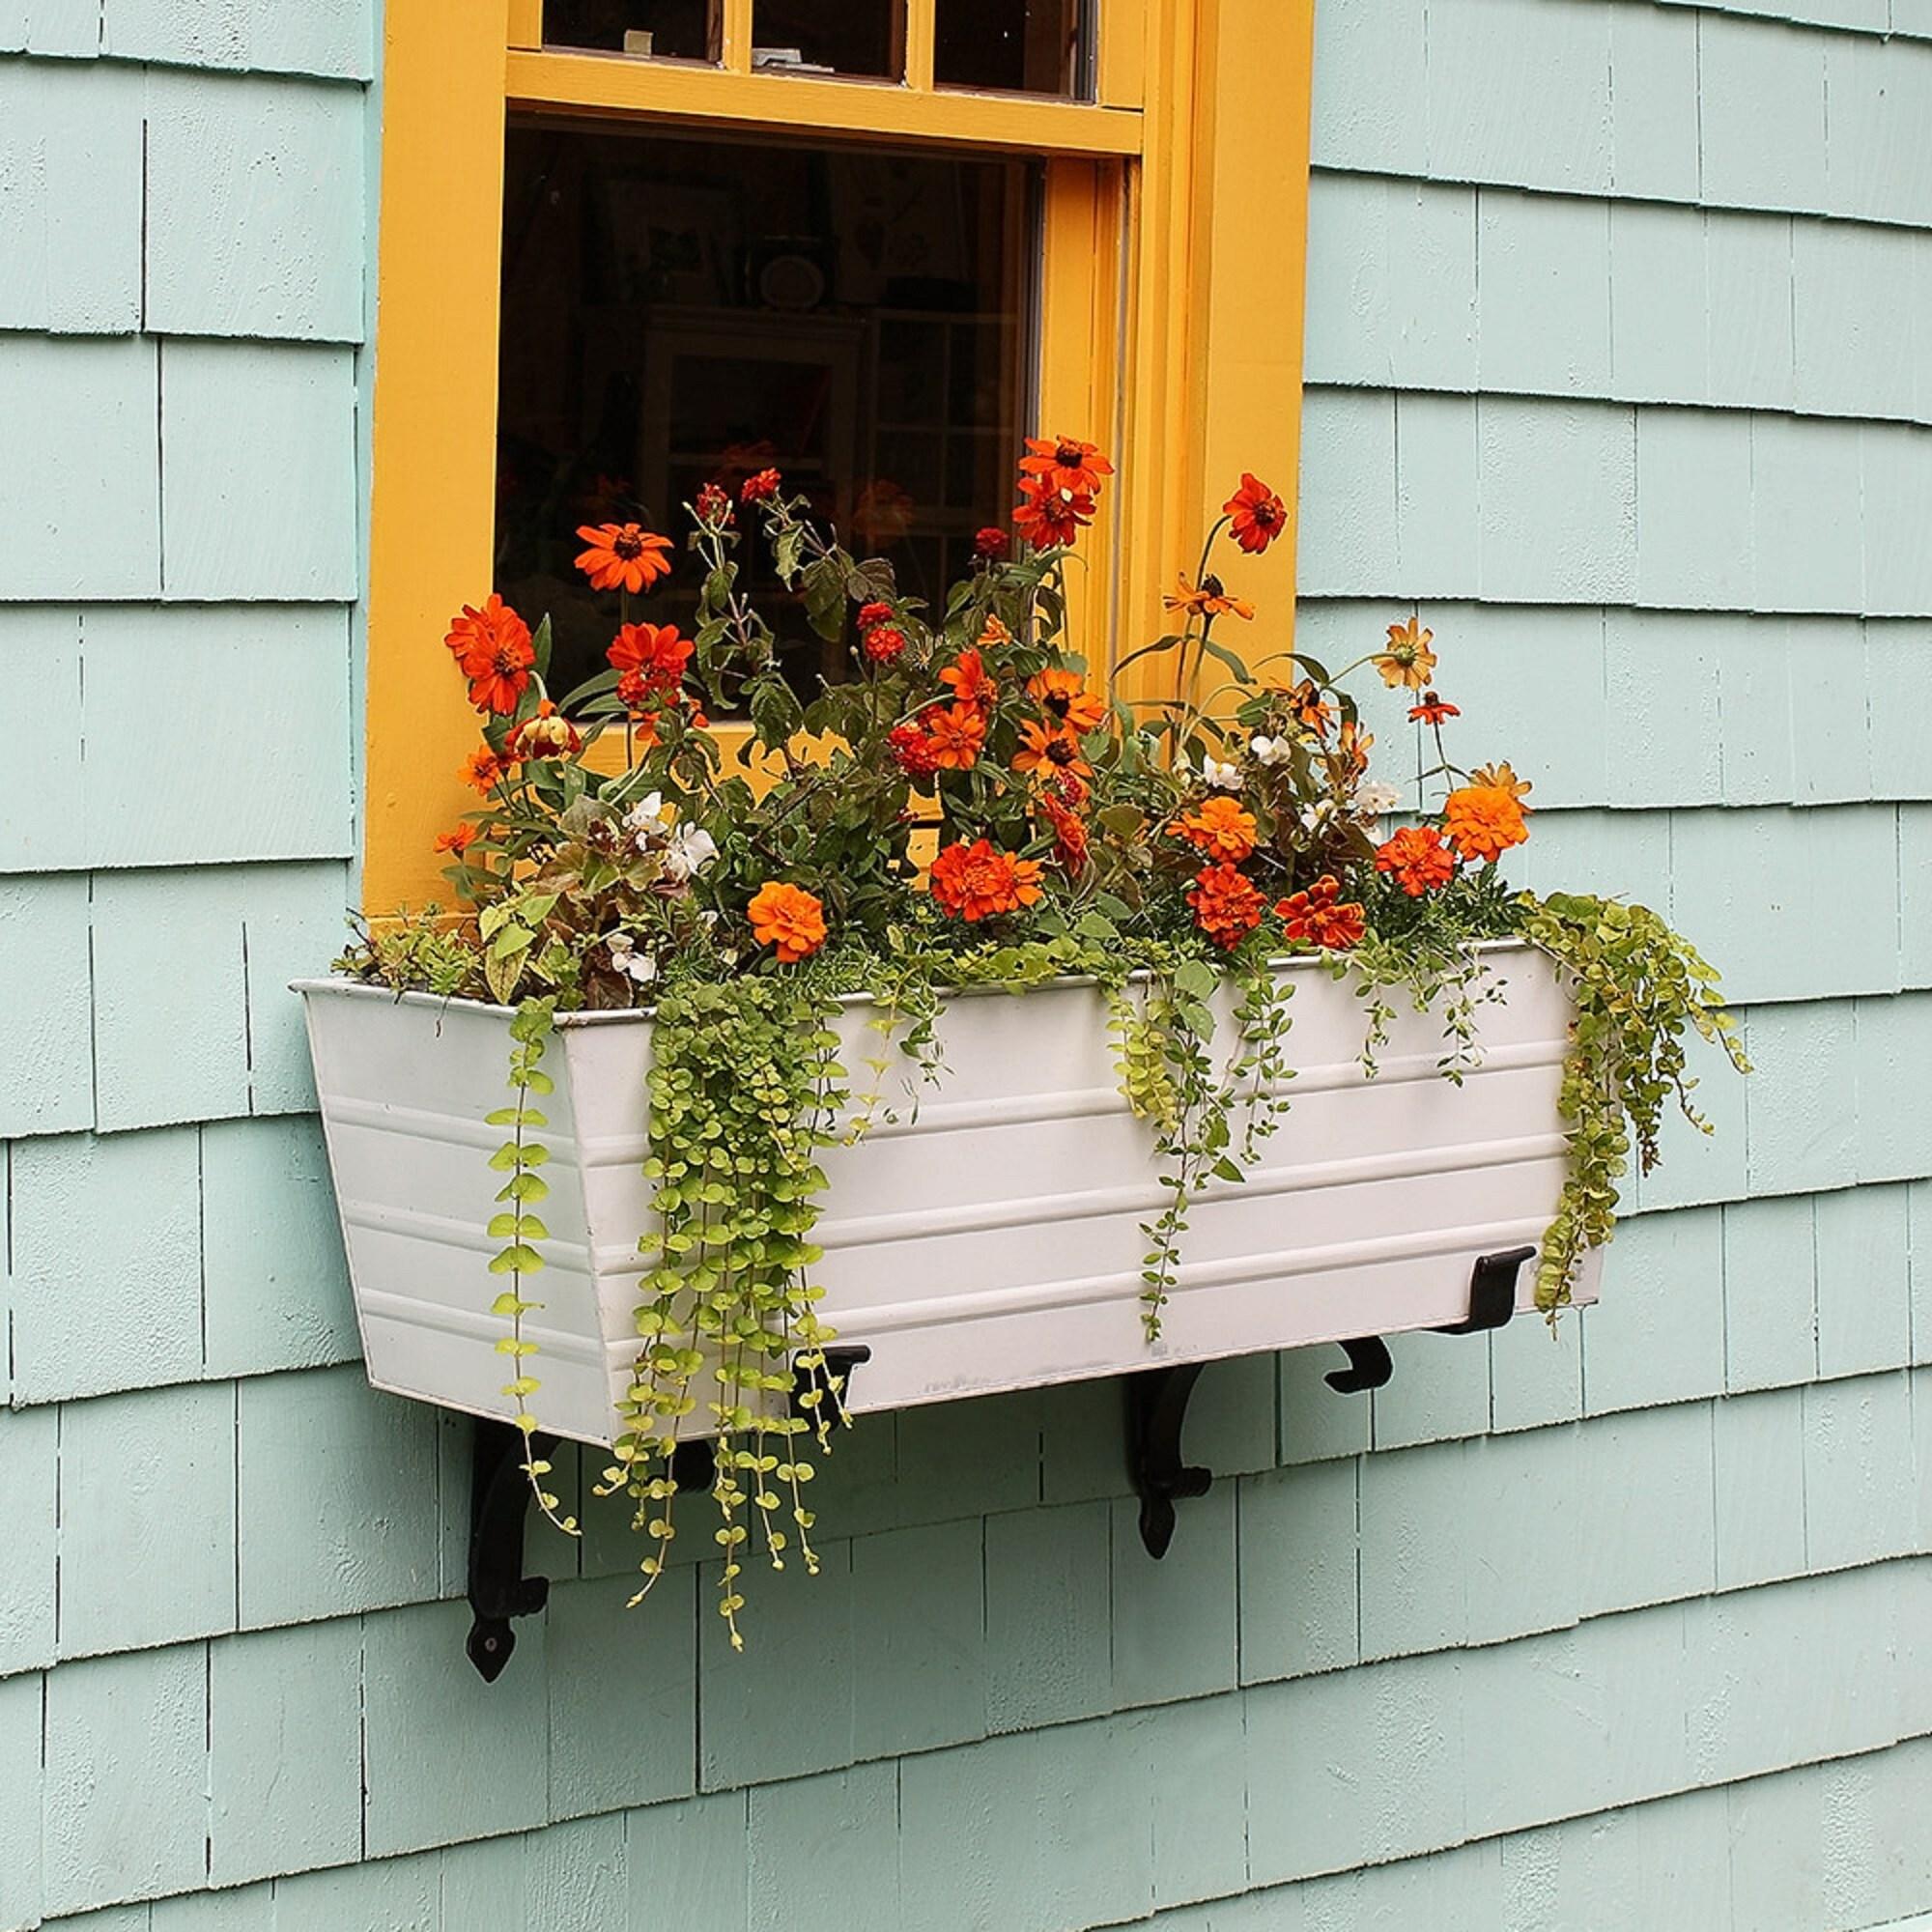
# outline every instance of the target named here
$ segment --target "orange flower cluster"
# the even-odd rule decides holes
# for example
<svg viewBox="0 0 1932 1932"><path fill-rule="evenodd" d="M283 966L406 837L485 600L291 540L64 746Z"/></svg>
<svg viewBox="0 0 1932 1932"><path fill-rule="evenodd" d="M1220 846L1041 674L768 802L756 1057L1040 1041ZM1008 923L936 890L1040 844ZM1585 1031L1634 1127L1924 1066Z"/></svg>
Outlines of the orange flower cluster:
<svg viewBox="0 0 1932 1932"><path fill-rule="evenodd" d="M1185 896L1202 931L1218 946L1231 951L1261 923L1266 901L1254 885L1234 864L1221 863L1206 866Z"/></svg>
<svg viewBox="0 0 1932 1932"><path fill-rule="evenodd" d="M828 937L822 902L810 893L786 882L773 881L763 885L750 902L748 914L754 937L760 945L773 947L781 963L795 963L818 952Z"/></svg>
<svg viewBox="0 0 1932 1932"><path fill-rule="evenodd" d="M1505 850L1524 841L1528 838L1524 810L1511 786L1493 783L1474 783L1452 790L1444 806L1444 822L1448 838L1465 859L1492 862Z"/></svg>
<svg viewBox="0 0 1932 1932"><path fill-rule="evenodd" d="M960 840L939 852L930 869L929 886L933 898L948 915L972 922L1017 911L1041 898L1040 865L998 850L982 837L969 843Z"/></svg>
<svg viewBox="0 0 1932 1932"><path fill-rule="evenodd" d="M1256 848L1257 821L1254 815L1230 797L1219 795L1210 797L1174 820L1166 827L1170 836L1182 838L1209 859L1237 865L1251 856Z"/></svg>
<svg viewBox="0 0 1932 1932"><path fill-rule="evenodd" d="M1289 940L1335 951L1349 950L1361 942L1366 930L1366 912L1361 903L1340 902L1341 884L1333 874L1324 874L1310 887L1279 901L1275 909Z"/></svg>
<svg viewBox="0 0 1932 1932"><path fill-rule="evenodd" d="M469 701L479 710L502 717L515 714L528 681L535 655L529 629L518 613L493 592L481 609L465 606L444 639L464 676L469 680Z"/></svg>

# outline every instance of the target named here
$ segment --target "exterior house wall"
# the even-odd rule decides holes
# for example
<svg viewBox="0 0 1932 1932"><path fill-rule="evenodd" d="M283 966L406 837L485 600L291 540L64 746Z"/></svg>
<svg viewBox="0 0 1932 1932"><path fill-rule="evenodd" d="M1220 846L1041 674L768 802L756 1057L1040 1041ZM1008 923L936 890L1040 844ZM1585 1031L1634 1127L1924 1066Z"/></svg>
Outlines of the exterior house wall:
<svg viewBox="0 0 1932 1932"><path fill-rule="evenodd" d="M327 958L353 888L374 29L366 0L0 0L0 670L11 693L0 815L0 1136L5 1136L0 1609L0 1923L135 1932L606 1932L611 1927L1226 1932L1341 1925L1853 1927L1932 1908L1932 746L1922 695L1932 621L1932 0L1807 0L1800 17L1622 0L1322 0L1319 24L1301 570L1303 640L1331 663L1421 599L1474 756L1513 755L1538 784L1527 880L1629 890L1673 914L1727 971L1758 1074L1706 1086L1719 1138L1679 1134L1615 1246L1604 1304L1560 1330L1398 1339L1396 1380L1368 1401L1331 1396L1321 1352L1220 1366L1203 1378L1188 1449L1221 1475L1157 1567L1139 1548L1112 1385L869 1419L820 1482L826 1575L757 1579L749 1655L729 1658L693 1565L626 1615L626 1536L598 1512L582 1546L533 1540L558 1583L494 1689L462 1660L469 1427L362 1386L290 980Z"/></svg>

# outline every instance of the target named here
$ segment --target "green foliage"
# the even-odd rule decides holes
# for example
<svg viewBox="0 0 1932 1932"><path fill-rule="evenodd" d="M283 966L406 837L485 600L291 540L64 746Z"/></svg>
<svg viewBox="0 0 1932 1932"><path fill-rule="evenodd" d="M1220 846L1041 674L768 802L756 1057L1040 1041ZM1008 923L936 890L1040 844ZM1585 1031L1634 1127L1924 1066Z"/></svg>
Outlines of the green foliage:
<svg viewBox="0 0 1932 1932"><path fill-rule="evenodd" d="M1558 1102L1569 1127L1570 1168L1557 1211L1544 1240L1537 1280L1537 1305L1550 1315L1569 1301L1577 1266L1588 1250L1611 1238L1620 1180L1627 1172L1634 1136L1641 1173L1655 1167L1662 1110L1673 1098L1695 1127L1712 1130L1689 1099L1695 1081L1686 1073L1685 1035L1689 1029L1722 1048L1739 1071L1750 1070L1718 996L1719 977L1692 947L1647 908L1584 895L1556 895L1543 900L1525 894L1519 900L1522 933L1566 970L1578 1011Z"/></svg>
<svg viewBox="0 0 1932 1932"><path fill-rule="evenodd" d="M821 1253L810 1240L825 1178L815 1156L835 1139L835 1123L845 1097L831 999L803 980L765 977L714 984L684 982L668 990L658 1011L650 1090L650 1151L645 1166L660 1225L639 1243L647 1262L636 1323L642 1345L623 1410L631 1426L617 1443L599 1493L624 1492L638 1503L634 1524L649 1538L639 1600L662 1573L676 1530L672 1454L683 1421L696 1413L717 1439L716 1537L723 1558L718 1607L738 1649L744 1562L758 1543L774 1569L782 1569L792 1546L809 1571L817 1572L805 1492L814 1472L808 1446L827 1449L838 1390L822 1350L832 1335L812 1312L821 1293L808 1279Z"/></svg>

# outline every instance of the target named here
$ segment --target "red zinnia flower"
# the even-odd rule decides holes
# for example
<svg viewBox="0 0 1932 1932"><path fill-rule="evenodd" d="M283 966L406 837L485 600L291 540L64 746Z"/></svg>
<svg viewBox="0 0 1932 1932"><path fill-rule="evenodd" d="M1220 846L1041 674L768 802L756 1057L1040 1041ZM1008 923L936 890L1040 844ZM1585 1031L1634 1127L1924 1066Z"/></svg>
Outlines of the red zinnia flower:
<svg viewBox="0 0 1932 1932"><path fill-rule="evenodd" d="M1358 903L1338 903L1341 888L1333 874L1321 877L1306 891L1298 892L1279 902L1275 909L1282 921L1288 939L1335 951L1348 950L1359 943L1366 930L1365 909Z"/></svg>
<svg viewBox="0 0 1932 1932"><path fill-rule="evenodd" d="M1101 479L1114 473L1112 466L1094 443L1061 436L1053 439L1026 439L1027 453L1019 464L1023 489L1041 487L1079 496L1096 496L1101 487ZM1037 485L1026 479L1039 479Z"/></svg>
<svg viewBox="0 0 1932 1932"><path fill-rule="evenodd" d="M978 531L974 545L974 553L977 557L989 562L1004 560L1009 554L1010 543L1007 531L997 526L986 526Z"/></svg>
<svg viewBox="0 0 1932 1932"><path fill-rule="evenodd" d="M1461 715L1459 708L1441 699L1434 689L1424 691L1422 701L1409 710L1407 715L1410 722L1423 722L1433 726Z"/></svg>
<svg viewBox="0 0 1932 1932"><path fill-rule="evenodd" d="M1255 555L1264 553L1288 525L1288 511L1280 497L1252 474L1243 471L1240 488L1222 508L1231 517L1231 533L1240 549Z"/></svg>
<svg viewBox="0 0 1932 1932"><path fill-rule="evenodd" d="M513 715L527 685L535 655L530 634L522 617L494 593L480 610L465 605L444 640L469 683L469 700L477 709L504 716Z"/></svg>
<svg viewBox="0 0 1932 1932"><path fill-rule="evenodd" d="M694 648L693 641L681 637L674 625L626 624L619 631L607 652L610 665L623 673L637 672L636 680L620 679L620 694L628 688L631 694L623 700L634 709L650 696L667 695L678 689Z"/></svg>
<svg viewBox="0 0 1932 1932"><path fill-rule="evenodd" d="M776 468L766 468L748 477L741 490L741 501L748 505L774 497L781 486L781 472Z"/></svg>
<svg viewBox="0 0 1932 1932"><path fill-rule="evenodd" d="M1052 489L1040 479L1028 476L1021 479L1021 500L1013 512L1014 526L1037 549L1071 545L1083 526L1092 521L1097 507L1091 494Z"/></svg>
<svg viewBox="0 0 1932 1932"><path fill-rule="evenodd" d="M636 595L671 571L666 554L671 550L670 539L646 531L635 523L581 526L576 533L588 547L576 558L577 567L583 571L594 588L601 590L620 589Z"/></svg>

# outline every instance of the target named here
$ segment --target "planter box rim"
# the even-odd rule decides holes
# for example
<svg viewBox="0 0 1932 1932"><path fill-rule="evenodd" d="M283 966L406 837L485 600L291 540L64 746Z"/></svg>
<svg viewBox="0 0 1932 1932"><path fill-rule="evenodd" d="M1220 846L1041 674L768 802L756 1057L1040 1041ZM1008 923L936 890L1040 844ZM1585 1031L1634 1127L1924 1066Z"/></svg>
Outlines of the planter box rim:
<svg viewBox="0 0 1932 1932"><path fill-rule="evenodd" d="M343 996L380 999L388 1004L459 1010L513 1018L517 1009L455 995L443 996L422 991L402 991L338 975L301 979L289 982L289 990L305 996ZM555 1013L553 1025L559 1030L643 1023L655 1020L656 1009L648 1007L601 1010L574 1010ZM1024 997L1043 991L1091 987L1097 982L1089 975L1069 975L1036 984L1017 997L1005 986L993 985L935 989L944 1000ZM1268 962L1277 972L1328 972L1327 957L1312 954L1284 954ZM1481 956L1533 952L1531 942L1518 937L1473 942L1471 950ZM862 991L836 996L838 1007L849 1008L874 1004L872 996ZM1144 982L1150 976L1144 971L1130 976L1129 983Z"/></svg>

